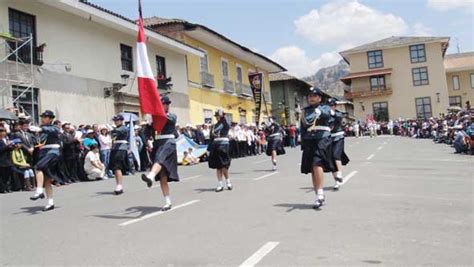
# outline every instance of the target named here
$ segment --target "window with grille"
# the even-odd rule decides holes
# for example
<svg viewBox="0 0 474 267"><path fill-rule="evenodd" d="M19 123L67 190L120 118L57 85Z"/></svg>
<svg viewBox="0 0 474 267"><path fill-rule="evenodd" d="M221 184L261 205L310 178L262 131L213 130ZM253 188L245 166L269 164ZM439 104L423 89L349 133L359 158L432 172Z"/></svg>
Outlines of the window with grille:
<svg viewBox="0 0 474 267"><path fill-rule="evenodd" d="M369 69L375 68L379 68L383 67L383 54L382 50L377 50L375 51L371 51L367 52L368 60L368 65Z"/></svg>
<svg viewBox="0 0 474 267"><path fill-rule="evenodd" d="M388 102L376 102L371 105L373 105L373 109L374 119L377 121L387 121L389 120L388 107Z"/></svg>
<svg viewBox="0 0 474 267"><path fill-rule="evenodd" d="M428 73L427 67L421 67L419 68L414 68L412 69L413 85L416 86L427 85L429 84Z"/></svg>
<svg viewBox="0 0 474 267"><path fill-rule="evenodd" d="M208 109L203 109L204 124L205 123L211 124L212 122L213 113L212 110Z"/></svg>
<svg viewBox="0 0 474 267"><path fill-rule="evenodd" d="M228 79L229 77L228 65L228 61L224 59L222 59L221 62L222 74L225 79Z"/></svg>
<svg viewBox="0 0 474 267"><path fill-rule="evenodd" d="M24 40L32 35L33 41L33 47L31 51L29 44L20 48L17 53L18 57L18 60L22 61L22 62L31 64L32 62L31 57L33 52L33 59L37 58L36 57L36 25L35 16L13 9L9 8L9 31L11 35L16 38L20 38ZM8 42L12 50L10 51L14 51L18 46L22 45L22 42ZM15 60L17 59L13 54L8 60ZM33 64L36 62L33 60Z"/></svg>
<svg viewBox="0 0 474 267"><path fill-rule="evenodd" d="M413 45L409 46L410 53L411 63L415 63L426 62L425 44L419 44L417 45Z"/></svg>
<svg viewBox="0 0 474 267"><path fill-rule="evenodd" d="M459 76L458 75L454 75L452 78L453 86L453 90L459 90L460 88Z"/></svg>
<svg viewBox="0 0 474 267"><path fill-rule="evenodd" d="M461 96L450 96L449 99L449 106L457 106L462 107L462 100Z"/></svg>
<svg viewBox="0 0 474 267"><path fill-rule="evenodd" d="M429 97L422 97L420 98L416 98L415 100L416 104L416 108L417 118L422 119L424 119L432 117L431 98Z"/></svg>
<svg viewBox="0 0 474 267"><path fill-rule="evenodd" d="M120 44L121 56L121 58L122 70L129 71L133 72L133 60L132 47L124 44Z"/></svg>
<svg viewBox="0 0 474 267"><path fill-rule="evenodd" d="M382 90L386 89L385 84L385 76L381 75L383 76L374 76L370 77L370 86L371 90Z"/></svg>

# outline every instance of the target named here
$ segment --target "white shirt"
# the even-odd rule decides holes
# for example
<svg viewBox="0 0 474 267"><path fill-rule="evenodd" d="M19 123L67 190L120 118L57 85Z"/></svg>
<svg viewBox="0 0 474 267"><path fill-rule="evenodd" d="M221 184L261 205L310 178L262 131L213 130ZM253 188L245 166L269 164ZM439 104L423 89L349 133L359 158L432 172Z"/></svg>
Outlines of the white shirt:
<svg viewBox="0 0 474 267"><path fill-rule="evenodd" d="M210 138L210 129L202 129L202 132L205 140L211 139Z"/></svg>
<svg viewBox="0 0 474 267"><path fill-rule="evenodd" d="M95 168L97 168L91 164L93 163L91 162L100 162L100 156L98 152L97 153L93 151L89 151L86 156L85 158L84 167L85 170L91 170Z"/></svg>

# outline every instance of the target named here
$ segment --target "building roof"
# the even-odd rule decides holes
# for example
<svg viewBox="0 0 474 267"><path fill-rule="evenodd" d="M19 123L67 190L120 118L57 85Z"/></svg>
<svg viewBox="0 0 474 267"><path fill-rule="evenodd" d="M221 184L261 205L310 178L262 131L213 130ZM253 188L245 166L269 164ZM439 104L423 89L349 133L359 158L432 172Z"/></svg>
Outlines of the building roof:
<svg viewBox="0 0 474 267"><path fill-rule="evenodd" d="M217 32L203 25L189 22L185 20L173 18L173 19L164 18L154 16L156 17L144 18L144 25L150 28L158 27L162 27L174 24L180 24L184 25L186 31L202 30L209 33L226 42L238 48L245 53L256 57L273 66L273 70L269 72L278 72L287 71L284 67L273 61L265 56L253 51L250 49L240 44Z"/></svg>
<svg viewBox="0 0 474 267"><path fill-rule="evenodd" d="M450 37L433 37L401 36L394 36L383 39L369 43L346 50L339 52L343 57L346 55L356 53L364 52L372 50L393 48L402 47L414 44L427 43L439 42L443 43L443 54L444 54L448 46L449 41Z"/></svg>
<svg viewBox="0 0 474 267"><path fill-rule="evenodd" d="M270 82L283 81L289 80L293 80L298 81L305 84L309 87L313 86L309 83L303 80L297 78L286 73L273 73L269 75L269 78Z"/></svg>
<svg viewBox="0 0 474 267"><path fill-rule="evenodd" d="M474 52L466 52L464 53L459 53L446 55L444 61L444 65L447 73L448 72L453 72L467 70L474 70Z"/></svg>
<svg viewBox="0 0 474 267"><path fill-rule="evenodd" d="M135 21L98 5L94 4L87 0L60 0L56 1L42 0L38 0L38 1L51 7L57 8L70 14L73 14L95 22L109 28L112 28L121 32L129 34L137 34L137 25ZM150 29L145 29L145 30L150 42L169 49L175 52L183 54L190 53L201 57L205 55L202 51L184 43L161 34L155 32Z"/></svg>

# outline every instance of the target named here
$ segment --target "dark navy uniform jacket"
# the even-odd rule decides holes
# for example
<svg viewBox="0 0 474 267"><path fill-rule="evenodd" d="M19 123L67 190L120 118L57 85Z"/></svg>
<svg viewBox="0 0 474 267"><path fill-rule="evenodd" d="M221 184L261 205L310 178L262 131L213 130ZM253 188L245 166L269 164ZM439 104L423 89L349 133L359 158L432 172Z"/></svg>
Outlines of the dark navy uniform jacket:
<svg viewBox="0 0 474 267"><path fill-rule="evenodd" d="M129 138L129 128L124 125L121 125L111 131L111 136L114 142L112 146L113 151L114 150L128 150L129 146L128 142ZM121 141L119 142L116 141ZM126 142L123 141L128 141Z"/></svg>
<svg viewBox="0 0 474 267"><path fill-rule="evenodd" d="M61 140L60 138L61 134L60 130L57 126L51 125L44 125L40 126L41 130L39 140L40 144L48 145L53 144L61 144Z"/></svg>
<svg viewBox="0 0 474 267"><path fill-rule="evenodd" d="M271 122L273 123L266 128L265 127L265 131L267 138L281 138L283 135L284 131L282 127L277 123L275 122ZM279 133L281 134L278 136L271 136L271 135Z"/></svg>
<svg viewBox="0 0 474 267"><path fill-rule="evenodd" d="M332 127L333 127L331 132L333 137L334 141L340 140L340 139L344 138L344 129L342 123L342 122L344 115L343 113L337 110L336 110L334 115L333 118L334 118Z"/></svg>
<svg viewBox="0 0 474 267"><path fill-rule="evenodd" d="M178 137L177 130L176 132L177 115L176 115L172 113L167 113L167 121L162 130L161 131L160 135L166 135L173 134L176 136L174 137Z"/></svg>
<svg viewBox="0 0 474 267"><path fill-rule="evenodd" d="M211 137L212 139L217 138L227 138L230 128L230 126L226 118L222 118L214 125L213 126L211 130Z"/></svg>
<svg viewBox="0 0 474 267"><path fill-rule="evenodd" d="M330 126L332 126L334 119L332 114L335 114L328 105L321 104L316 106L308 106L303 109L300 129L301 131L301 136L302 140L316 140L325 138L331 136L331 131ZM310 131L308 130L313 124L316 120L315 126L319 126L317 130Z"/></svg>

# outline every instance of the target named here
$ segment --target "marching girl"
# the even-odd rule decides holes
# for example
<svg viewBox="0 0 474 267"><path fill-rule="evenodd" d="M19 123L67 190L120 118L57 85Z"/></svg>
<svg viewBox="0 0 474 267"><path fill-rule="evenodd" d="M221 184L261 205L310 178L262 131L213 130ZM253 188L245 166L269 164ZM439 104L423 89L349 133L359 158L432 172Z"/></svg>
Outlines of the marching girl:
<svg viewBox="0 0 474 267"><path fill-rule="evenodd" d="M318 88L311 87L308 97L309 106L305 107L302 114L301 127L302 151L303 149L301 168L301 172L305 174L311 173L314 190L316 194L316 199L313 208L318 209L325 204L325 197L323 187L323 180L324 172L333 172L335 169L332 157L332 152L331 126L333 122L333 112L329 106L321 104L323 92Z"/></svg>
<svg viewBox="0 0 474 267"><path fill-rule="evenodd" d="M335 160L336 171L333 172L333 176L335 180L335 184L333 188L334 191L338 191L340 186L343 182L342 170L342 166L347 164L349 161L349 159L345 153L344 148L344 131L342 123L343 118L344 114L336 109L336 100L332 98L329 102L329 105L334 113L334 117L333 126L331 133L332 143L332 155L334 162Z"/></svg>
<svg viewBox="0 0 474 267"><path fill-rule="evenodd" d="M274 121L274 117L273 116L269 118L269 124L265 130L267 136L268 142L266 152L267 156L271 156L272 164L273 164L272 169L274 172L277 168L277 156L282 155L286 153L283 144L283 140L284 130L279 124Z"/></svg>
<svg viewBox="0 0 474 267"><path fill-rule="evenodd" d="M175 114L169 112L171 101L168 96L162 96L161 101L167 116L167 121L161 132L157 135L153 144L153 149L152 154L153 160L153 164L149 173L147 174L142 174L142 179L150 189L154 181L160 181L160 186L165 200L165 204L161 210L166 212L172 208L172 204L168 182L179 182L178 170L176 142L178 135L176 130L177 118Z"/></svg>
<svg viewBox="0 0 474 267"><path fill-rule="evenodd" d="M230 127L229 123L225 117L224 109L219 109L215 112L215 116L217 123L211 128L211 142L208 147L209 155L208 164L210 169L216 169L218 182L218 185L215 191L220 192L224 190L224 177L225 179L225 185L228 190L232 190L233 188L230 180L228 171L231 163L231 159L229 153L229 140L228 135Z"/></svg>

